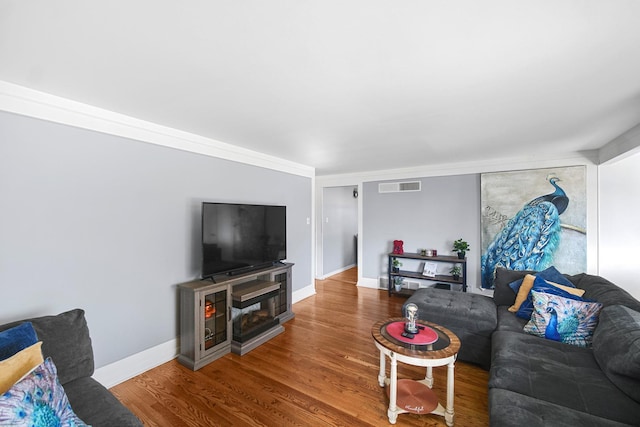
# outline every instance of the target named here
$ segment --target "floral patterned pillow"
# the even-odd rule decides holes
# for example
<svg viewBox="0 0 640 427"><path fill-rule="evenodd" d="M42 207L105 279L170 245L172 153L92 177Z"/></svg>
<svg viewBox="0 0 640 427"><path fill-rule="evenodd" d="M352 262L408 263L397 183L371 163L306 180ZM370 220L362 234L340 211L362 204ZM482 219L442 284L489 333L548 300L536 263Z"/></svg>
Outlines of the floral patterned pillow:
<svg viewBox="0 0 640 427"><path fill-rule="evenodd" d="M541 337L557 341L582 347L591 347L593 334L598 322L602 304L590 301L581 301L557 295L549 294L532 290L533 311L530 321L524 326L524 332Z"/></svg>
<svg viewBox="0 0 640 427"><path fill-rule="evenodd" d="M0 426L25 427L90 427L77 417L73 411L63 388L58 380L56 368L51 358L47 358L44 362L20 380L0 397Z"/></svg>

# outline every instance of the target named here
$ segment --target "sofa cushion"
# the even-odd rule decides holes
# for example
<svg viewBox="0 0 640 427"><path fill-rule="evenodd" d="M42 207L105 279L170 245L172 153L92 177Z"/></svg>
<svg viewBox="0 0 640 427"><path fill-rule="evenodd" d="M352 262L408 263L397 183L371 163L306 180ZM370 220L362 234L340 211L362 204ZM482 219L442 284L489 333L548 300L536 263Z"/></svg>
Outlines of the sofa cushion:
<svg viewBox="0 0 640 427"><path fill-rule="evenodd" d="M604 307L612 305L623 305L628 307L635 311L640 312L640 302L623 289L615 285L602 277L583 273L572 276L568 276L569 280L578 288L585 290L584 299L594 300L602 303Z"/></svg>
<svg viewBox="0 0 640 427"><path fill-rule="evenodd" d="M44 358L51 357L56 365L59 381L63 385L72 380L84 376L91 376L94 371L94 362L92 344L83 309L75 309L57 315L32 318L0 326L3 330L25 322L31 322L39 340L43 342L42 351Z"/></svg>
<svg viewBox="0 0 640 427"><path fill-rule="evenodd" d="M92 377L81 377L64 385L66 393L75 413L85 422L95 427L140 427L143 425L137 417L123 405L120 402L110 391Z"/></svg>
<svg viewBox="0 0 640 427"><path fill-rule="evenodd" d="M0 332L0 360L6 359L34 344L38 341L35 330L30 322L25 322L5 329Z"/></svg>
<svg viewBox="0 0 640 427"><path fill-rule="evenodd" d="M527 298L534 284L536 276L531 274L527 274L524 278L515 281L509 284L509 286L516 294L516 298L513 305L512 305L507 309L511 312L516 313L522 304Z"/></svg>
<svg viewBox="0 0 640 427"><path fill-rule="evenodd" d="M0 396L11 388L15 383L32 370L39 365L44 362L41 350L41 341L31 346L0 362Z"/></svg>
<svg viewBox="0 0 640 427"><path fill-rule="evenodd" d="M518 317L513 313L509 312L507 306L498 306L497 309L498 325L496 330L506 330L514 332L523 333L523 329L528 321L524 319Z"/></svg>
<svg viewBox="0 0 640 427"><path fill-rule="evenodd" d="M587 347L591 346L593 333L597 325L602 304L589 301L579 301L561 296L532 290L534 310L530 320L524 327L524 332L540 337L578 346Z"/></svg>
<svg viewBox="0 0 640 427"><path fill-rule="evenodd" d="M578 426L585 427L620 427L629 426L629 424L614 421L599 417L583 412L573 410L558 404L534 398L504 389L492 388L489 392L490 427L512 427L516 426L537 427L574 427Z"/></svg>
<svg viewBox="0 0 640 427"><path fill-rule="evenodd" d="M600 322L594 334L593 341L593 349L596 360L608 378L619 388L640 403L640 314L624 306L614 305L603 309L600 318Z"/></svg>
<svg viewBox="0 0 640 427"><path fill-rule="evenodd" d="M508 285L516 280L520 280L524 278L526 274L535 274L535 271L527 270L521 271L511 270L500 267L498 267L495 272L494 287L494 293L493 295L494 303L499 306L504 305L509 306L513 305L517 294Z"/></svg>
<svg viewBox="0 0 640 427"><path fill-rule="evenodd" d="M504 389L596 416L634 425L640 418L640 405L610 381L597 363L591 349L574 346L522 333L506 331L496 331L492 337L492 356L489 387Z"/></svg>
<svg viewBox="0 0 640 427"><path fill-rule="evenodd" d="M56 369L50 357L18 382L0 398L0 425L10 425L15 427L50 426L58 425L63 426L87 427L85 423L75 415L70 405L64 389L58 381Z"/></svg>

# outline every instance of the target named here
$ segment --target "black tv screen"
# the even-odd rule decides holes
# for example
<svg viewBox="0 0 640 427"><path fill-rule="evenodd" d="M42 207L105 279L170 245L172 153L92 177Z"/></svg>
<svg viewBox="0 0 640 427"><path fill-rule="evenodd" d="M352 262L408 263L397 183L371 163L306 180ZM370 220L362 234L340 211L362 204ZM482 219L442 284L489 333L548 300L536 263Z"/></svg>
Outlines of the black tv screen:
<svg viewBox="0 0 640 427"><path fill-rule="evenodd" d="M202 277L206 278L219 274L226 274L265 267L286 259L286 206L217 203L203 202L202 207Z"/></svg>

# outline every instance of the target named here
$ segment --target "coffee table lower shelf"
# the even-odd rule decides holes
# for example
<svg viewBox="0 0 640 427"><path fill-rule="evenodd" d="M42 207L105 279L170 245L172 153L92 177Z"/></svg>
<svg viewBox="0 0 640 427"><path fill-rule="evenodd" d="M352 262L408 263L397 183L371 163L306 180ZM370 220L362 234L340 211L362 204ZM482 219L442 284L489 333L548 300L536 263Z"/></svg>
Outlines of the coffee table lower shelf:
<svg viewBox="0 0 640 427"><path fill-rule="evenodd" d="M420 415L425 414L433 414L445 416L445 408L439 403L436 395L424 380L401 379L397 381L397 394L396 398L397 414L404 413L411 413ZM387 390L387 395L390 396L390 386Z"/></svg>

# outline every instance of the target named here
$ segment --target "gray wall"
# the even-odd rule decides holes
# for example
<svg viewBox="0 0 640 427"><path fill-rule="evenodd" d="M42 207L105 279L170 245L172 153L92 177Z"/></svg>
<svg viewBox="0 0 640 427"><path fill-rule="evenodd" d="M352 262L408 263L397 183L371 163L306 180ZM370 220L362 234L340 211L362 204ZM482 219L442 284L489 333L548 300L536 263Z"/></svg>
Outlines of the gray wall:
<svg viewBox="0 0 640 427"><path fill-rule="evenodd" d="M404 252L415 252L421 248L436 249L439 255L451 255L452 242L460 237L469 242L471 251L467 253L468 263L468 286L479 286L480 230L480 174L476 174L410 179L404 179L400 181L422 181L422 192L378 193L378 184L385 181L367 182L363 184L363 254L362 277L376 279L387 274L387 254L393 250L393 240L404 240Z"/></svg>
<svg viewBox="0 0 640 427"><path fill-rule="evenodd" d="M353 196L354 185L346 187L332 187L323 189L323 214L322 218L323 260L322 275L330 274L356 264L356 243L355 236L358 232L358 201Z"/></svg>
<svg viewBox="0 0 640 427"><path fill-rule="evenodd" d="M200 270L200 205L202 201L242 202L287 205L288 261L296 263L293 272L293 290L311 285L311 252L312 230L306 219L311 217L311 179L294 175L172 149L7 113L0 113L0 288L0 322L64 311L76 307L85 308L93 341L97 368L176 338L178 329L177 296L176 284L198 277Z"/></svg>

